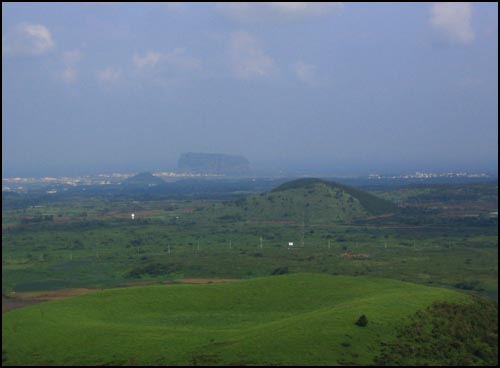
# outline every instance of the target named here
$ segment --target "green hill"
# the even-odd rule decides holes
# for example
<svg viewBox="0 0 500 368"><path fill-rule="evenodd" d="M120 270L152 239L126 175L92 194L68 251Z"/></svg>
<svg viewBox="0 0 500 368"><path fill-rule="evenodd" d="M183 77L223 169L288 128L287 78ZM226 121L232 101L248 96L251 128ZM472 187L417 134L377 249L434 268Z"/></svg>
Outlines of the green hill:
<svg viewBox="0 0 500 368"><path fill-rule="evenodd" d="M285 183L272 190L272 192L283 192L291 190L300 190L306 189L310 192L311 188L325 186L332 192L343 192L358 200L362 207L371 215L379 215L396 211L396 207L393 203L368 193L349 186L343 185L332 181L328 181L314 178L304 178Z"/></svg>
<svg viewBox="0 0 500 368"><path fill-rule="evenodd" d="M407 317L437 301L462 302L470 297L450 290L430 287L386 279L308 274L295 274L253 279L233 283L198 285L160 285L103 290L77 297L49 302L13 310L3 314L2 342L4 365L320 365L373 364L373 360L381 351L380 342L395 340L396 328ZM368 318L368 326L359 327L355 323L362 314Z"/></svg>
<svg viewBox="0 0 500 368"><path fill-rule="evenodd" d="M365 192L333 182L312 178L295 180L281 185L269 192L234 201L217 204L205 210L211 218L217 218L223 220L289 221L300 224L304 222L306 224L340 222L348 222L370 216L397 212L396 206L390 202Z"/></svg>

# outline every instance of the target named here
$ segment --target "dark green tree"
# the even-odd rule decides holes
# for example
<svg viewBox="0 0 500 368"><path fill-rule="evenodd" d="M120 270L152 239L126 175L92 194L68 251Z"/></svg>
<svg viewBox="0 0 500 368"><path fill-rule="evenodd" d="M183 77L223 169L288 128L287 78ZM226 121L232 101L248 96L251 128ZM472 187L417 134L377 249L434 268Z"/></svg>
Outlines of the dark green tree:
<svg viewBox="0 0 500 368"><path fill-rule="evenodd" d="M368 323L368 320L366 316L365 315L361 315L363 316L360 316L358 320L357 320L355 324L361 327L365 327Z"/></svg>

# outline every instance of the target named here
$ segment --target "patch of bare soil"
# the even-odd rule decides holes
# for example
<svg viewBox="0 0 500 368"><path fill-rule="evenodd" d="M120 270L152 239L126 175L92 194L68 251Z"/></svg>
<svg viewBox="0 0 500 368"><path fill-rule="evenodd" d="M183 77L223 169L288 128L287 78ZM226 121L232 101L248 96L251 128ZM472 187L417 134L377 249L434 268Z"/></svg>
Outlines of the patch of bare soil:
<svg viewBox="0 0 500 368"><path fill-rule="evenodd" d="M288 220L275 220L263 221L251 220L248 222L256 224L263 224L261 225L269 224L276 225L274 224L291 225L297 225L297 223L296 221Z"/></svg>
<svg viewBox="0 0 500 368"><path fill-rule="evenodd" d="M76 288L72 289L66 289L51 291L19 292L2 295L2 313L12 309L19 308L47 301L55 300L74 296L83 295L97 290L99 289L81 288ZM188 278L175 281L176 283L191 284L205 284L229 282L240 281L236 279L204 278ZM141 286L157 283L157 281L139 281L125 284L126 287ZM169 285L175 282L164 282Z"/></svg>
<svg viewBox="0 0 500 368"><path fill-rule="evenodd" d="M74 289L66 289L51 291L23 292L11 293L8 296L2 295L2 312L42 302L86 294L97 289L77 288Z"/></svg>
<svg viewBox="0 0 500 368"><path fill-rule="evenodd" d="M229 282L240 281L237 279L229 279L209 278L189 278L185 279L178 280L176 281L180 283L195 284L203 284L218 283Z"/></svg>
<svg viewBox="0 0 500 368"><path fill-rule="evenodd" d="M135 219L144 218L157 215L163 213L163 211L161 210L139 210L141 211L136 211L124 212L125 211L117 212L113 212L110 217L117 218L130 218L130 216L132 212L135 214Z"/></svg>
<svg viewBox="0 0 500 368"><path fill-rule="evenodd" d="M2 312L5 312L12 309L24 307L33 304L37 303L37 301L24 300L20 300L9 298L2 296Z"/></svg>
<svg viewBox="0 0 500 368"><path fill-rule="evenodd" d="M154 281L142 281L128 282L123 285L127 287L138 286L145 286L154 284L158 284L160 282L152 280Z"/></svg>
<svg viewBox="0 0 500 368"><path fill-rule="evenodd" d="M366 220L374 220L384 218L389 218L394 216L395 214L393 213L389 213L391 214L386 214L375 216L371 216L366 218Z"/></svg>

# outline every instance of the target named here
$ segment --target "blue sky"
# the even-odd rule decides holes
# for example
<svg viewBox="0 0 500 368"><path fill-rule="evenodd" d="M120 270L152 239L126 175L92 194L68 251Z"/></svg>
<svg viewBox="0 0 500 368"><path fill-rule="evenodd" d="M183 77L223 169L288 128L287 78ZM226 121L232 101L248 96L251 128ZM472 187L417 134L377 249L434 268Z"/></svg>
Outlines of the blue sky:
<svg viewBox="0 0 500 368"><path fill-rule="evenodd" d="M337 175L438 170L496 170L498 151L498 4L492 3L73 3L2 3L2 176L68 174L113 171L165 170L175 168L179 154L189 151L240 154L248 158L254 168L318 170Z"/></svg>

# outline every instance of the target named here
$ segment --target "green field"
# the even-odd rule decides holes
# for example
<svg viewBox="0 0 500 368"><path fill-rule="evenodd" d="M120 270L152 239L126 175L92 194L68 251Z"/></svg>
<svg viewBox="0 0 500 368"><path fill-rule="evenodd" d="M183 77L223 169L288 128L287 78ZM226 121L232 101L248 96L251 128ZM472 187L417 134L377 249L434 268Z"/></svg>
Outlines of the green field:
<svg viewBox="0 0 500 368"><path fill-rule="evenodd" d="M351 204L346 192L337 192L339 187L329 187L320 182L313 194L309 185L299 189L294 181L277 188L281 189L235 201L209 200L137 200L138 194L114 197L83 194L56 199L42 195L38 200L39 205L19 208L27 198L21 195L2 211L2 292L48 290L72 287L112 287L138 280L173 280L185 277L249 278L269 275L279 268L288 268L289 272L313 272L341 275L373 276L474 291L498 298L498 219L486 216L497 204L497 184L428 187L413 187L386 191L378 194L393 200L402 197L412 205L398 209L398 213L388 217L372 215L365 219L349 220L361 212L355 198ZM358 195L366 206L384 207L372 196ZM433 193L429 207L425 205L429 192ZM294 242L294 249L288 249L288 242ZM342 221L336 221L336 214L341 214ZM136 220L129 219L132 212L136 214Z"/></svg>
<svg viewBox="0 0 500 368"><path fill-rule="evenodd" d="M296 274L261 278L222 284L194 285L160 285L103 290L82 296L39 304L3 314L3 346L5 365L269 365L319 365L372 364L375 356L380 353L380 343L394 340L397 327L406 317L436 301L465 302L467 295L448 290L385 279L314 274ZM354 324L363 313L369 320L365 328Z"/></svg>
<svg viewBox="0 0 500 368"><path fill-rule="evenodd" d="M470 365L498 364L497 306L493 300L498 300L498 227L496 183L378 188L370 193L315 179L300 179L267 192L242 192L234 182L228 192L225 184L214 182L199 185L197 193L178 185L188 194L156 192L139 188L71 190L56 197L34 192L6 194L2 212L2 280L3 306L12 307L38 302L36 295L67 288L99 288L94 293L10 310L3 314L3 365L304 365L403 364ZM196 285L177 284L185 278L220 278L240 280L224 284ZM366 328L354 324L362 314L369 318ZM470 294L487 296L491 299L479 302ZM155 285L116 288L142 283ZM60 293L73 296L72 289ZM182 198L164 199L174 195Z"/></svg>

